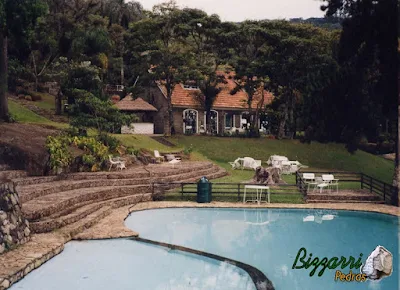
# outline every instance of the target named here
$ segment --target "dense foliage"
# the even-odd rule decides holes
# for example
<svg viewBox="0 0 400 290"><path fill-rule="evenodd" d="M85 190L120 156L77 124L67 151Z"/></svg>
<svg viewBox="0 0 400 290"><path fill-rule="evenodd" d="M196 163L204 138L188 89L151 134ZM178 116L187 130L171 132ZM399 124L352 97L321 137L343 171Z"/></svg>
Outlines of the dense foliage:
<svg viewBox="0 0 400 290"><path fill-rule="evenodd" d="M208 124L211 110L222 81L217 71L233 71L237 87L232 92L244 89L250 97L242 103L247 107L250 136L257 136L259 131L256 124L259 117L268 122L270 131L278 138L293 136L300 131L306 140L346 142L353 151L361 139L377 143L383 135L387 137L385 142L392 142L396 134L397 62L397 31L386 27L396 27L396 1L350 0L324 0L327 17L323 19L293 19L289 21L246 21L238 23L224 22L216 15L210 15L198 9L180 8L172 1L155 6L152 11L144 11L138 2L118 0L77 0L73 1L51 0L24 1L0 1L1 35L3 40L2 58L8 50L8 72L10 88L16 87L16 80L20 78L34 84L35 89L44 81L57 81L62 85L58 98L67 98L70 105L70 119L73 125L95 127L100 131L117 132L122 124L128 124L133 120L113 109L104 90L106 84L123 84L126 92L134 92L134 96L145 93L155 81L165 85L168 104L165 131L167 135L174 133L171 98L174 85L183 82L199 86L200 92L195 96L205 110ZM250 106L264 90L272 92L275 98L271 106L258 101L256 108ZM11 22L18 10L22 8L18 22ZM0 92L0 109L4 110L6 104ZM61 111L61 102L57 102L57 112ZM5 89L3 73L1 92ZM206 133L212 133L210 128L206 128ZM7 113L0 110L0 117Z"/></svg>

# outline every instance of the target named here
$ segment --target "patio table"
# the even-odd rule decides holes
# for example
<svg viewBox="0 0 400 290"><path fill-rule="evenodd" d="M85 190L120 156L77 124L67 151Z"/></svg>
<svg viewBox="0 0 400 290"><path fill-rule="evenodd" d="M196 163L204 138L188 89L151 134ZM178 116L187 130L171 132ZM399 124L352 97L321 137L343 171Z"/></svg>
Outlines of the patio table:
<svg viewBox="0 0 400 290"><path fill-rule="evenodd" d="M262 196L263 190L266 190L267 194L267 201L263 201L270 203L270 190L269 186L261 185L245 185L244 188L244 192L243 203L245 203L248 201L255 202L257 202L259 205L262 201ZM249 189L255 189L256 191L256 199L248 200L246 201L246 191Z"/></svg>

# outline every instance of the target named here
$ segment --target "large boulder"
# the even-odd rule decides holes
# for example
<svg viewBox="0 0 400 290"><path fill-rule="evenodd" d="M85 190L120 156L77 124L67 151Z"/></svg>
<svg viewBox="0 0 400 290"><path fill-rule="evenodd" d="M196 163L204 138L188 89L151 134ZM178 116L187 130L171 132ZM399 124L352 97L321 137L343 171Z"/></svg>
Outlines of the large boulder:
<svg viewBox="0 0 400 290"><path fill-rule="evenodd" d="M286 183L281 179L281 171L279 168L273 167L269 167L265 168L260 166L256 168L254 178L253 176L252 182L258 184L274 185L275 184L282 184Z"/></svg>

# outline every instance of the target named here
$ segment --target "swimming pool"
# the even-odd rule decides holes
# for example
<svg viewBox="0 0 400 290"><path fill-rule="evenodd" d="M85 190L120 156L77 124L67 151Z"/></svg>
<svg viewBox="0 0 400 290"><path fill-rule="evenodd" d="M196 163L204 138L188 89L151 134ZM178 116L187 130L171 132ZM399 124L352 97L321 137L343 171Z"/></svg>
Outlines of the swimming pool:
<svg viewBox="0 0 400 290"><path fill-rule="evenodd" d="M227 289L242 290L254 290L255 286L247 273L239 268L231 265L200 256L169 250L162 247L154 246L127 239L110 239L93 241L71 242L67 243L63 252L29 274L9 289L44 290L152 290L181 290L192 289L223 290Z"/></svg>
<svg viewBox="0 0 400 290"><path fill-rule="evenodd" d="M387 215L361 212L321 210L272 209L171 208L140 211L132 213L125 221L127 227L139 232L142 238L178 245L222 256L248 264L263 272L272 282L277 290L299 289L304 290L353 289L392 290L399 289L399 218ZM9 289L50 290L84 289L89 290L115 289L119 290L138 289L143 290L224 289L252 290L256 287L247 272L233 265L205 257L140 242L130 239L111 239L94 241L69 242L62 253L29 274ZM292 269L297 254L302 246L315 257L346 257L353 256L356 260L362 252L362 263L378 244L392 252L394 268L392 275L378 282L334 282L335 270L326 269L322 276L318 277L318 271L310 278L311 269ZM341 270L347 274L349 269ZM358 273L358 269L352 271Z"/></svg>
<svg viewBox="0 0 400 290"><path fill-rule="evenodd" d="M262 271L272 282L277 290L302 289L312 290L345 289L399 289L399 221L397 217L374 213L344 211L289 209L241 209L173 208L167 209L148 210L133 213L126 219L126 226L139 232L141 237L184 246L234 259L251 265ZM362 252L363 263L377 245L381 245L388 249L393 255L393 263L394 267L392 275L378 282L369 281L363 282L348 282L334 281L336 270L326 269L320 278L317 273L310 277L311 269L292 269L299 249L303 247L307 250L307 257L312 251L313 257L353 257L357 260ZM349 268L343 269L338 268L345 274L349 273ZM359 268L352 272L359 273Z"/></svg>

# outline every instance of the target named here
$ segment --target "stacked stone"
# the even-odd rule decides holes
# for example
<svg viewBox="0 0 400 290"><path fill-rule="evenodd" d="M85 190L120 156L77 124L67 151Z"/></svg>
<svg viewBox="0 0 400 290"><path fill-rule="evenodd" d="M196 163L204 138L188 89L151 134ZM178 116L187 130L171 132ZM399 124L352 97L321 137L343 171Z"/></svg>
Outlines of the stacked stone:
<svg viewBox="0 0 400 290"><path fill-rule="evenodd" d="M30 235L29 222L24 218L22 213L18 195L14 187L13 183L9 182L9 183L0 184L0 255L7 250L24 243L28 241Z"/></svg>

